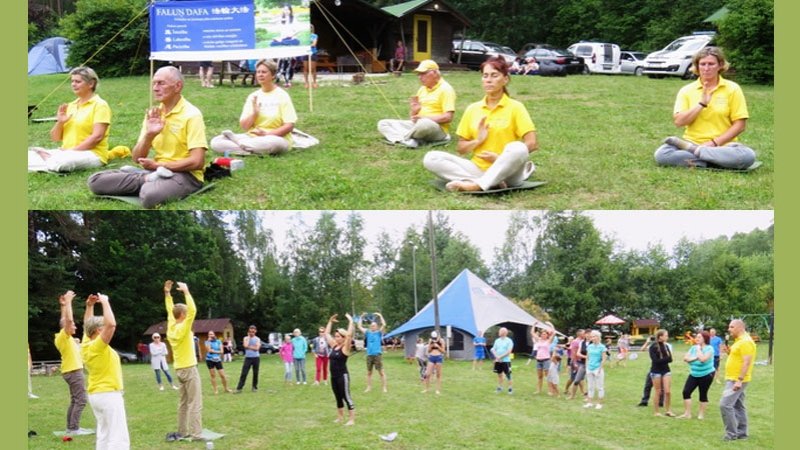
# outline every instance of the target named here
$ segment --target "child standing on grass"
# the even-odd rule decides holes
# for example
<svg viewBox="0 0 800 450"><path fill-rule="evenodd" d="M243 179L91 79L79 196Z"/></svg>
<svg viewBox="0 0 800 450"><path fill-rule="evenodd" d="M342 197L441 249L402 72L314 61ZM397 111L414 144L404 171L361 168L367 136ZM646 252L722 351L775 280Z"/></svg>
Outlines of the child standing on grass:
<svg viewBox="0 0 800 450"><path fill-rule="evenodd" d="M551 357L551 363L547 372L548 394L551 396L559 397L559 384L560 382L559 369L561 358L561 356L554 352Z"/></svg>
<svg viewBox="0 0 800 450"><path fill-rule="evenodd" d="M292 380L293 364L293 345L291 341L291 336L287 334L284 339L284 341L280 348L279 352L282 359L284 363L284 380L286 384L291 384Z"/></svg>

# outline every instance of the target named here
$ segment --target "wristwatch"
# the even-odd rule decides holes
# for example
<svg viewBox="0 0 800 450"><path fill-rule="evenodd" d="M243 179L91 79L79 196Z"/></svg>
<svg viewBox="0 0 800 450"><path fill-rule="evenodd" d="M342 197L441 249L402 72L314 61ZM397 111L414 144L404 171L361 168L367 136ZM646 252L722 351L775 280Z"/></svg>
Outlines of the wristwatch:
<svg viewBox="0 0 800 450"><path fill-rule="evenodd" d="M745 377L740 376L736 379L738 379L738 381L743 381L743 378Z"/></svg>

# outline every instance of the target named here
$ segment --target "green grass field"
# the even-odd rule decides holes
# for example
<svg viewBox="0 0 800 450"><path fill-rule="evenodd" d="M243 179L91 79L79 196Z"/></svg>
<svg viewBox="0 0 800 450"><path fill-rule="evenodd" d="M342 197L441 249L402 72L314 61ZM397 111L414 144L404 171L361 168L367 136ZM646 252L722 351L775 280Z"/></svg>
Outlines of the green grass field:
<svg viewBox="0 0 800 450"><path fill-rule="evenodd" d="M344 80L324 81L313 94L313 113L307 91L295 86L289 90L300 118L296 127L321 139L318 146L277 157L247 157L245 168L219 183L212 191L162 207L181 209L773 209L774 146L773 125L774 88L765 86L744 86L751 118L741 140L756 149L764 166L749 174L656 167L652 155L664 137L683 133L670 122L675 94L686 81L626 76L572 76L564 78L514 77L509 87L512 95L526 104L537 127L541 149L531 157L538 167L533 179L548 181L545 187L498 196L471 196L438 192L428 184L433 177L420 165L424 150L408 150L383 144L375 126L379 119L407 116L407 98L417 90L418 80L409 72L400 77L376 77L373 84L351 85ZM128 204L93 198L85 186L89 170L63 176L35 173L28 176L28 200L30 209L130 209ZM148 77L102 79L98 93L110 103L113 115L109 146L134 145L149 98ZM208 140L225 129L236 130L243 102L252 87L226 86L202 90L196 78L188 78L184 95L204 112ZM28 102L41 105L34 117L54 116L58 104L74 99L67 82L58 87L65 75L28 77ZM459 93L453 131L467 105L483 97L478 72L452 72L444 75ZM48 133L52 123L29 123L28 145L52 147ZM116 160L109 165L117 168L131 160ZM296 86L302 86L302 75L295 76ZM455 142L444 148L455 152Z"/></svg>
<svg viewBox="0 0 800 450"><path fill-rule="evenodd" d="M606 404L603 410L583 409L581 401L535 394L535 364L526 365L527 357L518 357L514 363L515 394L495 394L496 378L488 362L479 370L473 372L471 362L444 362L442 395L422 394L415 365L404 362L401 351L391 351L384 357L390 392L384 394L377 389L365 394L366 373L364 352L352 356L348 365L353 379L352 390L357 412L356 426L350 427L334 424L335 402L329 386L283 384L283 366L277 355L262 356L258 394L249 391L249 381L242 395L222 394L214 396L205 365L200 366L204 398L203 427L227 435L215 442L215 449L396 449L511 449L528 448L605 449L720 448L723 431L718 405L722 384L712 385L708 415L704 421L653 417L653 409L637 407L649 361L645 354L625 367L606 368ZM164 435L176 429L177 392L169 389L159 393L149 364L124 365L125 401L132 449L201 448L203 443L166 443ZM39 399L28 400L28 424L39 436L29 439L29 449L64 449L64 443L51 432L65 429L68 388L60 376L33 376L33 388ZM755 365L753 382L747 388L747 402L751 439L728 444L736 448L774 448L774 366ZM688 372L685 362L673 363L673 411L682 412L681 391ZM80 436L68 445L72 450L93 448L94 436ZM226 364L226 371L235 388L243 359ZM93 428L95 424L90 405L86 405L81 426ZM378 437L394 431L399 435L393 443L382 442ZM676 343L675 361L680 361L687 346ZM767 345L759 345L758 360L766 360ZM306 364L310 380L313 375L313 359ZM695 391L693 412L697 411L697 395ZM562 388L567 379L562 371Z"/></svg>

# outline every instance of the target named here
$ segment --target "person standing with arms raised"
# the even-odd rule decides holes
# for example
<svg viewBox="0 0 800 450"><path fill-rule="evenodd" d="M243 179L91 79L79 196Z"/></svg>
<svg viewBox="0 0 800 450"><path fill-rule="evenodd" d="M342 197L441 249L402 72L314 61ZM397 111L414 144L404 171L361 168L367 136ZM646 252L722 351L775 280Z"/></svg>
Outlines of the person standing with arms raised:
<svg viewBox="0 0 800 450"><path fill-rule="evenodd" d="M197 365L198 361L194 349L194 336L192 328L197 312L195 303L186 283L177 282L177 289L183 293L186 303L173 304L171 292L173 281L168 279L164 284L165 304L168 316L167 337L173 351L176 376L179 382L178 427L179 437L194 440L202 440L202 387Z"/></svg>
<svg viewBox="0 0 800 450"><path fill-rule="evenodd" d="M61 356L61 375L69 387L70 395L70 402L67 412L67 425L66 434L71 435L93 434L93 430L81 428L80 423L81 415L87 403L87 398L83 368L80 352L80 348L73 338L77 329L73 315L72 304L75 294L72 290L68 291L59 297L61 315L60 322L60 331L55 335L54 342Z"/></svg>

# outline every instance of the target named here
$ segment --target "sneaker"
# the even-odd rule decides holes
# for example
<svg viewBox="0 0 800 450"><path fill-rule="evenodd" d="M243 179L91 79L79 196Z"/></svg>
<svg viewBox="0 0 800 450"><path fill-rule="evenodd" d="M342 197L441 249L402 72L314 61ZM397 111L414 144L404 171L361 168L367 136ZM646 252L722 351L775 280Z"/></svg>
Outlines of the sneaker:
<svg viewBox="0 0 800 450"><path fill-rule="evenodd" d="M722 439L724 441L730 441L735 440L738 438L727 435L724 435Z"/></svg>
<svg viewBox="0 0 800 450"><path fill-rule="evenodd" d="M513 389L511 388L508 389L508 394L511 395L513 394Z"/></svg>
<svg viewBox="0 0 800 450"><path fill-rule="evenodd" d="M596 406L595 404L595 409L600 410L598 409L602 409L603 405L601 404L597 404Z"/></svg>
<svg viewBox="0 0 800 450"><path fill-rule="evenodd" d="M594 405L591 403L585 403L583 406L583 408L592 408Z"/></svg>
<svg viewBox="0 0 800 450"><path fill-rule="evenodd" d="M641 402L636 405L638 407L647 407L648 405L648 403L646 402Z"/></svg>
<svg viewBox="0 0 800 450"><path fill-rule="evenodd" d="M498 393L502 392L502 388L501 387L497 387L496 389L496 393Z"/></svg>
<svg viewBox="0 0 800 450"><path fill-rule="evenodd" d="M75 435L90 435L95 434L95 430L93 429L84 428L80 428L76 430L75 431Z"/></svg>
<svg viewBox="0 0 800 450"><path fill-rule="evenodd" d="M319 381L315 381L313 385L315 386L319 386L320 385Z"/></svg>
<svg viewBox="0 0 800 450"><path fill-rule="evenodd" d="M164 386L162 385L160 386L159 387L159 391L164 391Z"/></svg>
<svg viewBox="0 0 800 450"><path fill-rule="evenodd" d="M242 390L240 389L238 389L234 391L234 394L241 394L242 392Z"/></svg>
<svg viewBox="0 0 800 450"><path fill-rule="evenodd" d="M307 382L305 381L301 384L306 385L307 385Z"/></svg>
<svg viewBox="0 0 800 450"><path fill-rule="evenodd" d="M436 395L440 395L441 394L439 390L436 390L435 393Z"/></svg>
<svg viewBox="0 0 800 450"><path fill-rule="evenodd" d="M254 387L252 388L252 392L258 392L258 388Z"/></svg>
<svg viewBox="0 0 800 450"><path fill-rule="evenodd" d="M173 390L178 390L179 388L179 387L173 384L172 386Z"/></svg>
<svg viewBox="0 0 800 450"><path fill-rule="evenodd" d="M296 385L300 385L301 384L299 380L298 382L297 380Z"/></svg>

